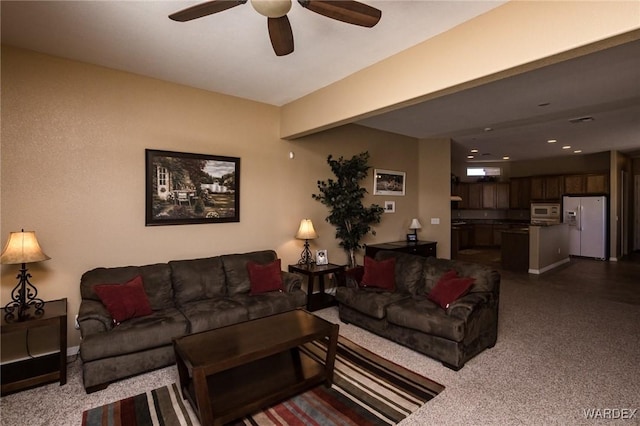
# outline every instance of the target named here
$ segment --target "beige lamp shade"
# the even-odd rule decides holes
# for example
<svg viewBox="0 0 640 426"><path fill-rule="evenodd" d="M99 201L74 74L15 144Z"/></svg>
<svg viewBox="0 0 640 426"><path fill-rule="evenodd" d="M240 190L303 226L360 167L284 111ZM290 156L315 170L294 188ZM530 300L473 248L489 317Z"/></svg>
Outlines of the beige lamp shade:
<svg viewBox="0 0 640 426"><path fill-rule="evenodd" d="M307 240L314 239L318 238L318 234L316 232L310 219L303 219L300 224L300 226L295 237L295 238L303 240Z"/></svg>
<svg viewBox="0 0 640 426"><path fill-rule="evenodd" d="M418 219L417 218L413 218L410 225L409 229L421 229L421 225Z"/></svg>
<svg viewBox="0 0 640 426"><path fill-rule="evenodd" d="M34 231L24 231L20 232L11 232L8 240L0 257L0 264L17 264L38 262L50 259L50 257L44 254L38 242Z"/></svg>

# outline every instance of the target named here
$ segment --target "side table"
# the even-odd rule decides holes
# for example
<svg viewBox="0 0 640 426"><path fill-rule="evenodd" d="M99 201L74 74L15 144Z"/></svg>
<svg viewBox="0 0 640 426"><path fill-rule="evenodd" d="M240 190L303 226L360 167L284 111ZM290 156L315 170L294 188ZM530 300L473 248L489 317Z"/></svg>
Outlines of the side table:
<svg viewBox="0 0 640 426"><path fill-rule="evenodd" d="M44 311L36 315L32 306L26 312L31 316L22 322L14 319L6 320L4 308L0 309L1 321L0 331L3 337L12 333L24 333L24 348L19 345L2 345L3 362L1 368L1 394L4 395L28 388L52 382L59 381L61 386L67 383L67 362L66 358L67 346L67 298L45 302ZM38 337L49 335L48 329L54 328L58 338L56 347L49 347L39 341ZM11 354L10 358L5 363L4 354ZM46 328L39 332L40 328Z"/></svg>
<svg viewBox="0 0 640 426"><path fill-rule="evenodd" d="M330 263L326 265L318 265L314 264L297 264L288 266L288 271L292 273L298 273L308 277L307 302L307 311L313 311L318 310L326 307L331 306L335 303L335 299L332 295L325 293L324 276L333 273L344 273L345 269L345 265L338 265ZM313 293L315 277L319 277L319 293Z"/></svg>

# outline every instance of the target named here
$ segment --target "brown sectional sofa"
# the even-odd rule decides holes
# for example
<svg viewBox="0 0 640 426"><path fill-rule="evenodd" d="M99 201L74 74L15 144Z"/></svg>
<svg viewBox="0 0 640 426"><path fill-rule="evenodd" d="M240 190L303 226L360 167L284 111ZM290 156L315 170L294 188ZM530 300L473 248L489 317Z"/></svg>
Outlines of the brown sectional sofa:
<svg viewBox="0 0 640 426"><path fill-rule="evenodd" d="M232 254L200 259L172 261L153 265L106 268L96 268L82 275L80 286L82 300L79 310L78 321L81 333L80 355L83 363L83 381L87 393L106 388L110 382L166 366L175 362L172 339L190 333L203 331L303 307L306 303L306 295L301 289L302 277L282 271L284 291L250 295L250 283L246 263L251 261L261 264L267 264L277 259L276 251L267 250L240 254ZM153 313L147 316L129 319L115 326L109 313L93 289L96 284L125 283L138 275L142 275L145 292L149 300Z"/></svg>
<svg viewBox="0 0 640 426"><path fill-rule="evenodd" d="M351 323L441 361L447 367L458 370L471 358L485 349L495 346L497 338L500 280L499 273L481 265L459 261L418 256L391 251L381 251L376 254L376 261L396 257L395 272L396 289L392 292L360 288L354 280L347 280L347 286L338 288L336 293L340 319L346 323ZM459 276L476 278L469 293L455 301L445 310L426 297L443 274L455 268Z"/></svg>

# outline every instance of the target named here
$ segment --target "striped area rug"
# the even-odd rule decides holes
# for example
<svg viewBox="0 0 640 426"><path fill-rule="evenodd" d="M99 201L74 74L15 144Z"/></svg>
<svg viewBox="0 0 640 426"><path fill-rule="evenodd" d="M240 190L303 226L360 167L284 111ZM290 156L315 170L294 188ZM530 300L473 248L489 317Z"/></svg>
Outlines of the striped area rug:
<svg viewBox="0 0 640 426"><path fill-rule="evenodd" d="M320 426L343 425L393 425L405 418L443 390L444 386L380 357L340 336L335 362L334 385L330 388L319 386L262 411L228 424L235 426L316 425ZM183 400L176 384L141 394L83 412L82 426L195 425L200 425L188 402ZM322 340L306 345L303 350L313 357L322 360L326 353L326 346Z"/></svg>

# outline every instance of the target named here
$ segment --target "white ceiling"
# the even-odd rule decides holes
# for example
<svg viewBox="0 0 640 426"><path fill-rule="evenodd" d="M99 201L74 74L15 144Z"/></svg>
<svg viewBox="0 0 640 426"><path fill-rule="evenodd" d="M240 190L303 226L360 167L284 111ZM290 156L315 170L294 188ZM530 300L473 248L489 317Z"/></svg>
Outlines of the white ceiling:
<svg viewBox="0 0 640 426"><path fill-rule="evenodd" d="M364 2L382 10L382 20L373 28L364 28L335 21L303 8L294 0L289 16L294 35L295 51L290 56L276 57L269 42L266 18L255 12L249 3L204 18L182 23L169 20L167 15L199 2L195 1L1 1L2 43L279 106L312 92L500 5L505 1L407 1L393 0ZM506 154L515 160L572 154L557 147L566 143L587 153L616 149L628 152L640 150L640 42L570 61L407 108L364 120L359 124L420 138L452 136L463 154L476 146L483 161L499 159ZM591 114L596 121L568 126L567 119ZM555 147L541 142L550 138L559 139ZM542 102L551 102L547 107L537 107ZM491 133L481 130L492 126Z"/></svg>

